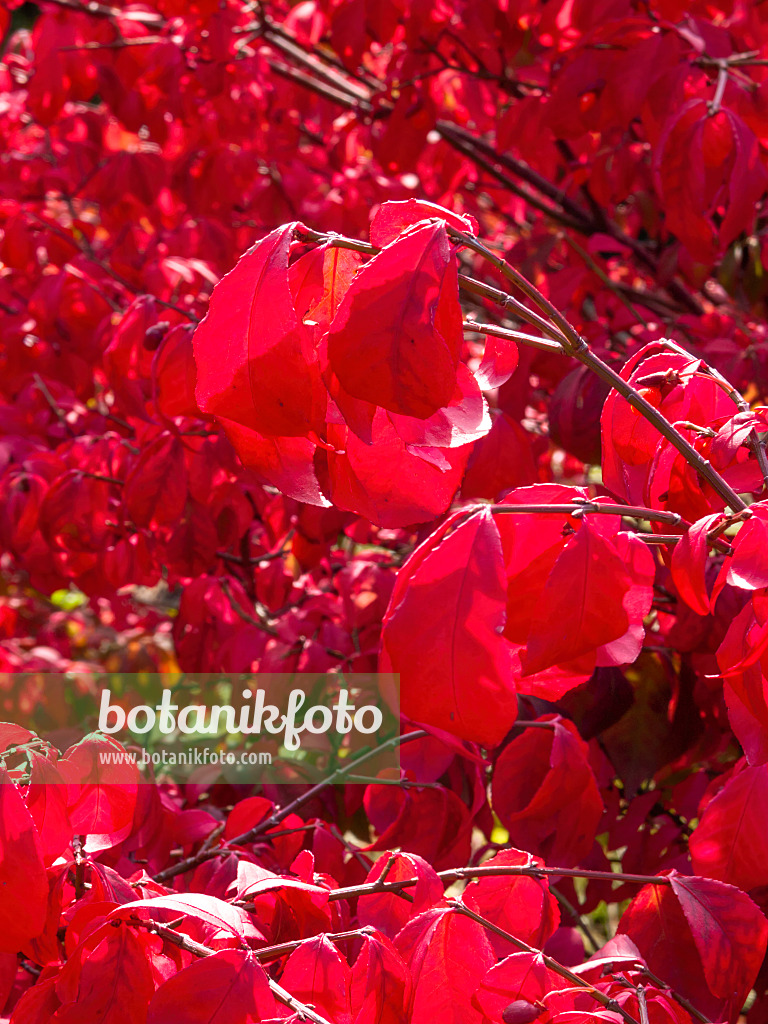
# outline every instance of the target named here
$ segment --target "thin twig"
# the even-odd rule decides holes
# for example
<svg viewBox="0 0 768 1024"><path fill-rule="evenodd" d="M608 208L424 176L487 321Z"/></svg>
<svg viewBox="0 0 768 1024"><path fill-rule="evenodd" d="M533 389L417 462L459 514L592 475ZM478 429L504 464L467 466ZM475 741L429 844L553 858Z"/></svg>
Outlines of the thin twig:
<svg viewBox="0 0 768 1024"><path fill-rule="evenodd" d="M493 253L479 240L448 225L446 229L449 236L480 255L495 267L541 309L561 333L563 346L567 352L588 367L601 379L610 385L648 420L680 453L702 478L706 480L727 505L735 511L748 507L745 501L735 492L712 466L669 421L628 382L617 372L591 351L587 343L552 303L516 269Z"/></svg>
<svg viewBox="0 0 768 1024"><path fill-rule="evenodd" d="M54 398L39 373L35 372L33 375L34 384L56 416L72 438L75 436L74 432L67 420L66 415Z"/></svg>
<svg viewBox="0 0 768 1024"><path fill-rule="evenodd" d="M703 1024L711 1024L710 1019L695 1007L688 999L677 992L647 967L643 965L638 965L638 969L655 985L665 991L692 1016Z"/></svg>
<svg viewBox="0 0 768 1024"><path fill-rule="evenodd" d="M640 1024L634 1017L613 999L542 951L531 946L468 908L459 900L450 900L450 904L456 912L468 917L492 933L506 940L521 951L540 957L549 970L568 981L574 986L583 990L605 1009L620 1015L627 1024Z"/></svg>
<svg viewBox="0 0 768 1024"><path fill-rule="evenodd" d="M567 912L589 943L594 954L602 945L595 937L585 919L564 895L554 886L550 885L550 891L557 901L560 906ZM647 1022L641 1022L641 1024L647 1024Z"/></svg>
<svg viewBox="0 0 768 1024"><path fill-rule="evenodd" d="M634 506L627 506L584 499L575 501L570 504L497 504L489 506L493 513L522 514L532 513L553 514L567 514L579 517L591 513L614 515L648 521L656 521L677 526L689 526L677 513Z"/></svg>
<svg viewBox="0 0 768 1024"><path fill-rule="evenodd" d="M529 347L537 348L543 351L547 351L559 354L563 353L562 345L556 342L524 333L490 324L479 323L472 320L465 320L462 325L466 331L479 333L517 342L523 342Z"/></svg>
<svg viewBox="0 0 768 1024"><path fill-rule="evenodd" d="M341 781L363 763L388 750L428 735L425 730L417 730L406 734L393 737L373 749L364 751L348 763L336 769L326 778L316 784L266 819L247 831L230 839L224 844L225 848L250 844L273 828L281 824L284 819L294 813L327 788ZM155 881L164 882L197 866L203 862L221 855L221 847L214 850L201 851L160 872L155 877Z"/></svg>
<svg viewBox="0 0 768 1024"><path fill-rule="evenodd" d="M214 955L219 951L194 940L185 934L165 925L152 921L146 921L134 916L127 919L124 923L134 927L140 927L196 957L204 958ZM319 1014L309 1006L300 1001L267 975L267 979L270 989L279 1001L290 1008L302 1019L310 1020L315 1024L332 1024L327 1019ZM258 960L263 950L248 949L249 953ZM332 934L327 937L333 939Z"/></svg>

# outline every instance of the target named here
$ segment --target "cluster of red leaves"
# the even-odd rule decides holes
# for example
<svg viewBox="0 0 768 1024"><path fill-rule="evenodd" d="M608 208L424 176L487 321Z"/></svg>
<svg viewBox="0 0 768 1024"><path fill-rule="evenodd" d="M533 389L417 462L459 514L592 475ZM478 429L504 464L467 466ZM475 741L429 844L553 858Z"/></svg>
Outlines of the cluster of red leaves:
<svg viewBox="0 0 768 1024"><path fill-rule="evenodd" d="M100 763L118 745L93 735L62 752L15 725L0 726L0 1011L15 1024L139 1024L308 1020L346 1024L542 1024L734 1022L753 988L749 1024L768 1020L768 828L768 517L764 448L768 367L766 332L768 13L750 0L516 0L512 2L157 0L136 3L12 2L0 8L0 569L0 720L20 700L45 707L53 728L65 715L46 698L45 673L110 671L398 671L402 682L402 779L324 789L140 784L135 768ZM538 286L538 315L506 296L512 267ZM549 301L588 344L580 349L541 303Z"/></svg>

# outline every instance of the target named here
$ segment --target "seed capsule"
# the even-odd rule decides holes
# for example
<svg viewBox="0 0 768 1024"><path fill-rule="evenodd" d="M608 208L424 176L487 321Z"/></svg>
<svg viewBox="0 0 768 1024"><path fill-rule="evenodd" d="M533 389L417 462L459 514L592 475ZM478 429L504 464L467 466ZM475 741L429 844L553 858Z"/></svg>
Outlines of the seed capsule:
<svg viewBox="0 0 768 1024"><path fill-rule="evenodd" d="M502 1019L505 1024L529 1024L539 1018L544 1009L539 1005L533 1004L524 999L518 999L509 1004L502 1012Z"/></svg>

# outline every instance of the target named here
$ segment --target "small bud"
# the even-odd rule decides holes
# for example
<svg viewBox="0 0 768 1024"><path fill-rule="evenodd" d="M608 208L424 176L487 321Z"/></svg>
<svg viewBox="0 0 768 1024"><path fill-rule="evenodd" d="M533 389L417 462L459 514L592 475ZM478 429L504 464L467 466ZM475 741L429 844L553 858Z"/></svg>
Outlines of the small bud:
<svg viewBox="0 0 768 1024"><path fill-rule="evenodd" d="M539 1018L544 1008L539 1005L533 1004L524 999L518 999L509 1004L502 1012L502 1021L506 1024L529 1024Z"/></svg>
<svg viewBox="0 0 768 1024"><path fill-rule="evenodd" d="M144 345L147 350L152 351L156 350L170 326L170 322L161 321L147 328L145 335Z"/></svg>

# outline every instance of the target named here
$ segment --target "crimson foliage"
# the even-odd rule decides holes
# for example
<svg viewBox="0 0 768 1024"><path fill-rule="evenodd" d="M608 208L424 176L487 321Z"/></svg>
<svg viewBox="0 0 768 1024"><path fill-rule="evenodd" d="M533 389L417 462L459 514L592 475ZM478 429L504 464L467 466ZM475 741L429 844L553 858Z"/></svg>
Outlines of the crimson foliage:
<svg viewBox="0 0 768 1024"><path fill-rule="evenodd" d="M84 690L93 671L396 671L402 680L402 777L318 787L140 784L136 766L103 764L116 742L95 734L61 752L15 724L0 725L0 1007L13 1024L139 1024L307 1020L338 1024L736 1021L747 999L749 1024L768 1020L768 821L768 519L766 277L768 156L768 9L751 0L300 0L149 0L145 3L7 2L0 11L0 180L0 664L4 713L20 696L58 721L63 709L46 705L45 672L71 671Z"/></svg>

